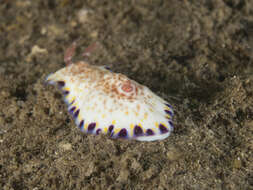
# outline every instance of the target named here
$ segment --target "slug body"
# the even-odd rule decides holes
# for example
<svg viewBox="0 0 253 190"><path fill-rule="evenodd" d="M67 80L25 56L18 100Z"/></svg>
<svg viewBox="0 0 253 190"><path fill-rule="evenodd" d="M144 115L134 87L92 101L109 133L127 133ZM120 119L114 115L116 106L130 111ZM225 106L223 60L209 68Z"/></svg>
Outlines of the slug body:
<svg viewBox="0 0 253 190"><path fill-rule="evenodd" d="M169 136L173 128L172 120L173 114L172 107L164 100L155 94L148 88L126 77L125 75L111 72L104 67L98 66L93 66L83 61L71 64L48 76L46 80L50 84L58 85L61 89L65 97L65 100L68 105L68 110L75 120L77 126L85 133L98 135L99 133L108 134L113 138L133 139L141 141L147 141L162 140Z"/></svg>

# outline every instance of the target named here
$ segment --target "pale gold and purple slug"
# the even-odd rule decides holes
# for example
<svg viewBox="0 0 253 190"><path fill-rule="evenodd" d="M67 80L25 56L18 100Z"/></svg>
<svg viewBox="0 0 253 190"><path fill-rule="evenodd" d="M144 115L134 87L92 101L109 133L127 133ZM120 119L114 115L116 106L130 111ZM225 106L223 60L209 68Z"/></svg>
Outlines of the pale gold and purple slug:
<svg viewBox="0 0 253 190"><path fill-rule="evenodd" d="M108 134L113 138L135 139L141 141L149 141L162 140L169 136L173 128L172 120L173 114L172 107L164 100L155 94L147 87L139 84L123 75L118 73L114 73L103 67L90 65L82 61L74 64L71 64L48 76L46 80L50 84L55 84L59 86L63 92L65 100L68 105L68 110L75 120L78 127L85 133L98 135L99 133Z"/></svg>

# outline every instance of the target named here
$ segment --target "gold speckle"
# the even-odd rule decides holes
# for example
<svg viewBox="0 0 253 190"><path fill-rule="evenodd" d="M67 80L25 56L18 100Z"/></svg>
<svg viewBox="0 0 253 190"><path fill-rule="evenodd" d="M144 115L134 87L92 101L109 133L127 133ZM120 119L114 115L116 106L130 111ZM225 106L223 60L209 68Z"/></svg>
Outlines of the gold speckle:
<svg viewBox="0 0 253 190"><path fill-rule="evenodd" d="M72 97L69 102L71 103L72 102L76 99L76 97Z"/></svg>
<svg viewBox="0 0 253 190"><path fill-rule="evenodd" d="M117 128L113 131L116 133L118 133L121 129L122 128Z"/></svg>
<svg viewBox="0 0 253 190"><path fill-rule="evenodd" d="M81 114L78 114L78 120L79 122L83 119L82 118ZM81 111L80 108L79 111Z"/></svg>
<svg viewBox="0 0 253 190"><path fill-rule="evenodd" d="M68 87L64 87L63 90L70 91L70 88Z"/></svg>
<svg viewBox="0 0 253 190"><path fill-rule="evenodd" d="M148 113L146 111L144 114L144 119L146 120L148 116Z"/></svg>
<svg viewBox="0 0 253 190"><path fill-rule="evenodd" d="M105 134L106 132L107 134L108 129L106 126L104 129Z"/></svg>
<svg viewBox="0 0 253 190"><path fill-rule="evenodd" d="M132 136L134 132L134 130L133 132L134 126L134 124L130 124L130 128L132 132Z"/></svg>
<svg viewBox="0 0 253 190"><path fill-rule="evenodd" d="M74 106L78 107L77 106L77 102L75 102L71 105Z"/></svg>
<svg viewBox="0 0 253 190"><path fill-rule="evenodd" d="M159 125L158 122L155 122L155 125L158 129Z"/></svg>
<svg viewBox="0 0 253 190"><path fill-rule="evenodd" d="M161 122L161 124L167 128L169 127L165 124L166 123Z"/></svg>
<svg viewBox="0 0 253 190"><path fill-rule="evenodd" d="M125 115L128 115L129 114L127 110L125 113Z"/></svg>
<svg viewBox="0 0 253 190"><path fill-rule="evenodd" d="M140 106L141 105L137 104L137 109L138 113L140 110Z"/></svg>
<svg viewBox="0 0 253 190"><path fill-rule="evenodd" d="M169 111L173 111L172 110L170 107L166 106L165 105L164 109Z"/></svg>
<svg viewBox="0 0 253 190"><path fill-rule="evenodd" d="M115 119L114 121L113 119L112 124L115 125L116 123Z"/></svg>

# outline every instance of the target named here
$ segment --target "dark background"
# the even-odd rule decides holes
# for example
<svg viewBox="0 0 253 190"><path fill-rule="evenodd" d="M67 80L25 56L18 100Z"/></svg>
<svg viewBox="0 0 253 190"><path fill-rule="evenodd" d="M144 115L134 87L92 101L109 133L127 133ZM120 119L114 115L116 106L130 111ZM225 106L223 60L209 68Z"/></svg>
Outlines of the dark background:
<svg viewBox="0 0 253 190"><path fill-rule="evenodd" d="M190 189L253 189L253 69L252 64L253 32L253 0L144 0L140 1L114 0L109 1L99 0L76 1L66 0L1 0L0 5L0 189L8 190L31 189L36 190L51 189L137 189L181 190ZM150 142L142 142L114 140L102 135L96 136L82 134L75 126L74 122L67 113L66 107L58 90L44 85L46 76L65 66L63 59L64 52L75 39L79 39L75 60L80 60L82 51L90 44L97 42L99 46L88 59L91 64L109 66L113 71L122 73L148 87L157 94L167 100L174 107L175 115L174 119L175 129L171 136L162 141Z"/></svg>

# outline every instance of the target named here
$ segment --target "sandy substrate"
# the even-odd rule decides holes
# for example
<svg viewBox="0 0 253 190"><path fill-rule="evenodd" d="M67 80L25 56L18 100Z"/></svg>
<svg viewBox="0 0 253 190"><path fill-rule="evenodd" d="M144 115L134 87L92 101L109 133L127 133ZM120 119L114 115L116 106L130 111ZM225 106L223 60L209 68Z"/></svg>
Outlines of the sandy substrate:
<svg viewBox="0 0 253 190"><path fill-rule="evenodd" d="M52 189L157 189L161 190L208 189L229 189L233 190L244 189L253 189L253 67L252 63L253 53L253 0L224 0L202 1L175 0L111 1L96 0L92 1L48 0L31 1L27 0L1 0L0 5L0 189L7 190L11 189L18 190L31 189L35 190ZM76 39L80 39L75 59L80 60L82 51L91 43L96 42L100 45L88 59L91 64L109 66L113 71L122 73L144 85L171 103L175 111L174 123L175 130L170 137L162 141L150 142L141 142L121 140L113 140L104 135L94 136L81 133L68 113L60 92L53 87L43 84L47 75L65 66L63 59L64 50Z"/></svg>

